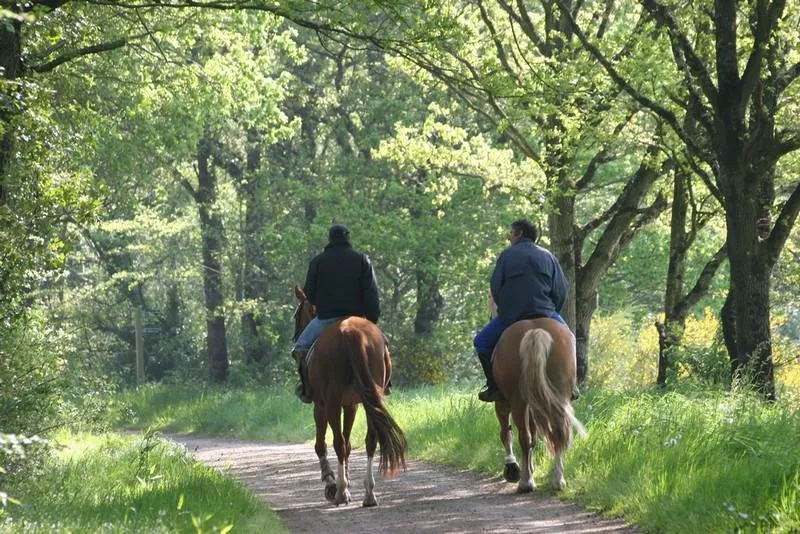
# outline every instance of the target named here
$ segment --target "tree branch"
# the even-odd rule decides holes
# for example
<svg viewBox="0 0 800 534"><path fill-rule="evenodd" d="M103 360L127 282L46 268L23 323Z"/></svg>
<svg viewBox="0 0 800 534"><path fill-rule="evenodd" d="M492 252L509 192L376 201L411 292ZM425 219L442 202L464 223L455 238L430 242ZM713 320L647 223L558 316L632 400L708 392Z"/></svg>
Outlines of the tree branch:
<svg viewBox="0 0 800 534"><path fill-rule="evenodd" d="M498 0L499 5L505 10L512 19L518 23L527 37L536 47L543 56L548 57L550 51L545 42L536 30L528 14L525 6L522 0L517 0L517 5L520 11L519 13L515 12L512 6L503 0Z"/></svg>
<svg viewBox="0 0 800 534"><path fill-rule="evenodd" d="M788 131L788 129L778 133L776 136L776 155L779 157L794 151L800 149L800 130L793 129Z"/></svg>
<svg viewBox="0 0 800 534"><path fill-rule="evenodd" d="M616 83L637 102L664 120L690 149L699 157L703 158L703 153L691 137L686 134L674 113L645 96L638 91L625 79L620 75L608 59L604 56L600 50L589 41L574 19L562 0L555 0L562 12L567 18L575 34L584 46L603 67L612 79Z"/></svg>
<svg viewBox="0 0 800 534"><path fill-rule="evenodd" d="M719 94L703 62L694 50L685 33L683 32L667 7L660 4L655 0L643 0L642 4L656 19L667 27L670 38L681 51L688 67L714 109L719 109Z"/></svg>
<svg viewBox="0 0 800 534"><path fill-rule="evenodd" d="M51 71L62 64L77 58L89 55L108 51L123 47L128 44L129 40L142 37L141 35L129 38L123 38L118 40L82 48L68 52L49 62L32 66L31 70L40 73Z"/></svg>
<svg viewBox="0 0 800 534"><path fill-rule="evenodd" d="M496 50L497 56L501 64L510 77L515 81L517 85L522 85L522 84L517 74L508 62L508 58L503 45L498 36L496 29L489 16L482 1L478 1L478 5L481 18L488 30Z"/></svg>
<svg viewBox="0 0 800 534"><path fill-rule="evenodd" d="M800 183L798 183L793 191L782 207L777 218L774 226L769 236L762 244L766 249L766 254L767 260L771 266L775 264L797 218L800 211Z"/></svg>
<svg viewBox="0 0 800 534"><path fill-rule="evenodd" d="M637 170L628 180L622 192L612 205L602 214L578 229L576 232L581 240L585 239L589 234L611 218L616 216L624 209L631 213L654 179L655 172L649 168L653 158L658 151L657 145L651 145L642 159L640 166Z"/></svg>
<svg viewBox="0 0 800 534"><path fill-rule="evenodd" d="M727 257L727 243L724 243L706 264L691 290L687 294L677 305L675 310L675 314L684 317L688 312L707 292L718 268Z"/></svg>
<svg viewBox="0 0 800 534"><path fill-rule="evenodd" d="M793 65L780 74L777 79L777 85L778 93L780 94L800 76L800 62Z"/></svg>
<svg viewBox="0 0 800 534"><path fill-rule="evenodd" d="M753 42L751 52L741 79L741 99L739 103L740 111L743 114L748 101L757 84L760 75L765 49L768 45L776 25L782 14L785 6L785 0L774 0L767 8L767 0L757 0L756 5L756 13L757 17L756 26L753 32Z"/></svg>

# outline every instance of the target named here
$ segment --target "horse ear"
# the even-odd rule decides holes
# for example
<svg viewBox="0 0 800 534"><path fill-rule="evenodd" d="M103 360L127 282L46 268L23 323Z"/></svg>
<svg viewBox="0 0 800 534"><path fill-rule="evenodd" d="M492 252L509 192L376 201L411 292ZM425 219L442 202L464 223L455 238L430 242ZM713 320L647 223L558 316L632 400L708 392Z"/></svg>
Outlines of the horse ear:
<svg viewBox="0 0 800 534"><path fill-rule="evenodd" d="M298 284L294 284L294 292L298 300L304 300L306 297L303 291Z"/></svg>

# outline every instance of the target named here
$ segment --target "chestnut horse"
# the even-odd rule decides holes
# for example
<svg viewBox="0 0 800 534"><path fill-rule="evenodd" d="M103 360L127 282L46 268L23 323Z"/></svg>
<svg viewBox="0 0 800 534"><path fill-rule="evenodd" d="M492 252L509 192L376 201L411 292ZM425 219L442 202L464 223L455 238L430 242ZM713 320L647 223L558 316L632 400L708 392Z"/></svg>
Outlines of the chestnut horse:
<svg viewBox="0 0 800 534"><path fill-rule="evenodd" d="M366 414L367 432L365 440L367 459L367 466L364 484L366 493L362 503L364 507L378 506L374 491L373 461L377 443L380 444L380 473L394 475L402 468L406 468L407 441L405 435L385 407L383 400L391 374L391 361L384 335L375 324L364 318L351 316L330 325L324 330L301 364L305 367L312 394L316 429L315 450L318 456L327 499L337 505L350 503L348 464L351 449L350 436L358 406L363 403ZM294 290L299 303L295 313L295 340L315 315L313 307L300 287L295 285ZM329 424L332 433L334 447L338 460L338 477L334 474L327 459L326 428Z"/></svg>
<svg viewBox="0 0 800 534"><path fill-rule="evenodd" d="M537 438L542 438L555 460L552 484L557 491L566 485L563 469L563 454L571 444L573 424L580 434L587 432L575 416L571 404L571 397L576 385L576 360L575 339L571 331L557 320L546 317L517 321L504 331L493 352L493 373L498 387L504 398L495 403L495 411L500 424L500 438L506 451L504 477L508 482L518 482L518 492L529 492L534 490L532 451ZM509 416L512 416L517 429L522 458L522 473L513 453L512 434Z"/></svg>

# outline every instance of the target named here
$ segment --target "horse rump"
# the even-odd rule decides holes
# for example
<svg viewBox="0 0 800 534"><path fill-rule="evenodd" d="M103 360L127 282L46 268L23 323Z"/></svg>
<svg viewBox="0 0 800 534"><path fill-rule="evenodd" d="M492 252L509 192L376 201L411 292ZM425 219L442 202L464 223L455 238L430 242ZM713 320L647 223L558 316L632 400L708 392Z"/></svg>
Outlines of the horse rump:
<svg viewBox="0 0 800 534"><path fill-rule="evenodd" d="M585 433L583 426L576 418L570 401L572 389L563 386L571 381L560 375L570 372L571 367L565 364L566 356L553 349L554 342L551 333L542 328L533 328L525 333L521 340L519 350L521 361L521 393L529 409L537 431L545 441L550 452L554 454L567 449L571 442L571 430L574 425L580 433ZM556 359L548 368L548 361L551 357ZM548 371L553 374L556 384L550 378ZM557 385L566 391L561 391Z"/></svg>

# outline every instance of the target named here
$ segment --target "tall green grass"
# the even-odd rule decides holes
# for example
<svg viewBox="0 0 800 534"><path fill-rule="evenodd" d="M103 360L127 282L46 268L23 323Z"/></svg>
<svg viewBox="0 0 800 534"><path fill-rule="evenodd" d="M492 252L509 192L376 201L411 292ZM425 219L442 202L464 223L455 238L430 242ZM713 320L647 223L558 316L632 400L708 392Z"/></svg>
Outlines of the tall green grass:
<svg viewBox="0 0 800 534"><path fill-rule="evenodd" d="M67 532L161 533L188 532L285 532L277 517L249 493L239 482L224 477L216 471L192 460L176 445L150 435L139 438L111 435L94 436L61 434L55 441L62 443L60 450L49 458L39 472L18 482L8 489L21 504L11 505L0 516L0 532L40 533Z"/></svg>
<svg viewBox="0 0 800 534"><path fill-rule="evenodd" d="M708 391L618 393L596 391L584 394L575 404L576 412L589 431L588 437L577 439L565 460L568 488L562 495L603 513L623 517L651 532L800 532L800 410L788 403L764 403L754 396ZM145 388L118 398L122 421L137 427L278 441L311 441L314 435L311 407L299 403L288 391L225 390L206 387L201 390L161 386ZM431 387L394 393L389 399L390 410L408 436L411 456L494 474L501 472L504 453L499 441L499 428L492 406L476 400L473 388ZM539 446L535 456L537 485L547 492L552 461ZM355 447L362 447L366 424L361 410L351 437Z"/></svg>
<svg viewBox="0 0 800 534"><path fill-rule="evenodd" d="M800 478L800 413L786 406L765 403L748 393L672 393L667 394L609 395L591 395L582 400L580 412L591 431L588 439L577 441L569 462L573 469L574 495L593 505L655 530L675 532L716 532L749 531L794 532L800 530Z"/></svg>
<svg viewBox="0 0 800 534"><path fill-rule="evenodd" d="M314 426L311 408L301 403L292 395L287 392L275 389L230 389L199 383L184 387L173 385L150 385L121 394L110 401L111 413L117 426L127 429L143 429L150 428L173 433L191 433L218 436L241 437L271 441L283 441L292 442L303 441L314 435Z"/></svg>

